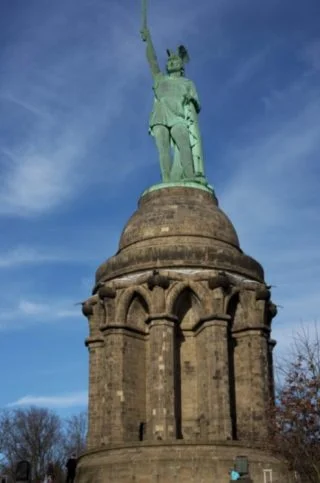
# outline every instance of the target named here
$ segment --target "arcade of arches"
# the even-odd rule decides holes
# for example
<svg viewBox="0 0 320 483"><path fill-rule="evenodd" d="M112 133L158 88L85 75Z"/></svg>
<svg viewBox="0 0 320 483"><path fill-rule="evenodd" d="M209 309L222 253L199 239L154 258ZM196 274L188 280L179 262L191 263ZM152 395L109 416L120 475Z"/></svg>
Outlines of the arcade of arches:
<svg viewBox="0 0 320 483"><path fill-rule="evenodd" d="M264 438L266 427L263 423L272 393L272 350L274 343L270 338L270 324L274 309L268 289L261 284L210 271L205 274L206 280L181 282L175 280L176 273L167 271L165 275L149 272L141 285L134 285L134 276L129 287L108 289L102 287L85 308L88 312L91 333L87 342L90 352L90 400L89 443L91 447L125 441L182 439L208 441Z"/></svg>

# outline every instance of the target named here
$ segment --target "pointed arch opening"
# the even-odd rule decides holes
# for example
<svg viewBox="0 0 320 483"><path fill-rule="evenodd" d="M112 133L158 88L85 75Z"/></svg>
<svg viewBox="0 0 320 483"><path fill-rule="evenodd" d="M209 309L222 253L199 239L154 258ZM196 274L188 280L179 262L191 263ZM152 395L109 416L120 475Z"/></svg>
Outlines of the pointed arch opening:
<svg viewBox="0 0 320 483"><path fill-rule="evenodd" d="M126 316L126 324L139 330L144 332L146 329L146 319L148 315L149 311L148 305L145 300L140 293L134 292L131 297L128 308Z"/></svg>
<svg viewBox="0 0 320 483"><path fill-rule="evenodd" d="M138 441L144 438L146 415L146 362L147 354L146 343L147 326L146 321L149 311L148 305L144 297L138 292L134 291L131 295L126 313L125 325L129 330L125 330L123 347L124 355L124 386L125 388L123 397L124 401L123 416L125 420L126 434L127 441Z"/></svg>
<svg viewBox="0 0 320 483"><path fill-rule="evenodd" d="M197 368L196 345L193 329L200 317L200 311L201 307L200 302L196 294L189 287L185 287L178 295L173 305L173 314L177 317L178 321L175 328L174 341L174 380L175 402L176 434L177 439L193 439L197 425Z"/></svg>

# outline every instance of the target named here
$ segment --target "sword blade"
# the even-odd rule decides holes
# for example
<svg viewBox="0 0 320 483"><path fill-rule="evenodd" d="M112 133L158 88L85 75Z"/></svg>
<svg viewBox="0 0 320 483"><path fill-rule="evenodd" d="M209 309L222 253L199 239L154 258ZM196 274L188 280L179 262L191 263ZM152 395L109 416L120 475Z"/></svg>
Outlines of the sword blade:
<svg viewBox="0 0 320 483"><path fill-rule="evenodd" d="M145 29L147 28L147 0L142 0L142 28Z"/></svg>

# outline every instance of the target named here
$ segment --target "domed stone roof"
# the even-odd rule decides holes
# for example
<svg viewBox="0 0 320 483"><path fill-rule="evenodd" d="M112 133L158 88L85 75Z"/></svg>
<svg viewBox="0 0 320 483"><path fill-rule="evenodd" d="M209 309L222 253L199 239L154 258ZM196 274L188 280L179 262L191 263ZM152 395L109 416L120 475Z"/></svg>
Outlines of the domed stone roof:
<svg viewBox="0 0 320 483"><path fill-rule="evenodd" d="M157 268L208 268L231 271L246 276L255 280L263 281L263 270L259 263L244 254L240 248L237 234L231 222L219 207L217 200L211 192L189 187L168 187L149 192L142 196L139 201L138 209L129 220L122 233L120 240L118 253L99 267L96 274L96 283L138 271Z"/></svg>
<svg viewBox="0 0 320 483"><path fill-rule="evenodd" d="M216 198L210 193L201 189L175 187L161 189L155 192L151 192L143 196L140 200L138 209L129 220L122 233L119 246L120 250L134 244L160 239L170 244L170 237L189 237L206 238L230 244L239 247L239 241L235 230L231 222L218 206Z"/></svg>

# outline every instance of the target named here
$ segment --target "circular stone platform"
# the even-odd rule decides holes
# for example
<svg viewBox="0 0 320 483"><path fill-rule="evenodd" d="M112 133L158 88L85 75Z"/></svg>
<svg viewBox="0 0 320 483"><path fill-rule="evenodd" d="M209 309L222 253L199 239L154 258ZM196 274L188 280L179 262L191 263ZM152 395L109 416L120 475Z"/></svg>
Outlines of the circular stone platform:
<svg viewBox="0 0 320 483"><path fill-rule="evenodd" d="M140 198L137 211L131 217L125 227L121 236L118 253L102 264L96 272L96 283L103 282L116 277L147 269L164 268L204 268L224 270L263 282L264 276L263 269L259 263L242 252L236 231L229 219L219 207L217 199L212 192L192 187L179 186L169 187L164 186L160 189L148 192Z"/></svg>
<svg viewBox="0 0 320 483"><path fill-rule="evenodd" d="M169 443L156 442L152 443L139 443L123 445L117 447L94 450L83 455L79 461L77 471L77 481L84 483L210 483L229 483L229 470L233 467L235 458L240 455L248 458L250 475L252 483L262 483L266 481L264 475L267 470L267 476L271 476L274 483L291 483L290 475L281 461L265 452L239 443L224 442L211 444L198 442L193 444L181 442Z"/></svg>

